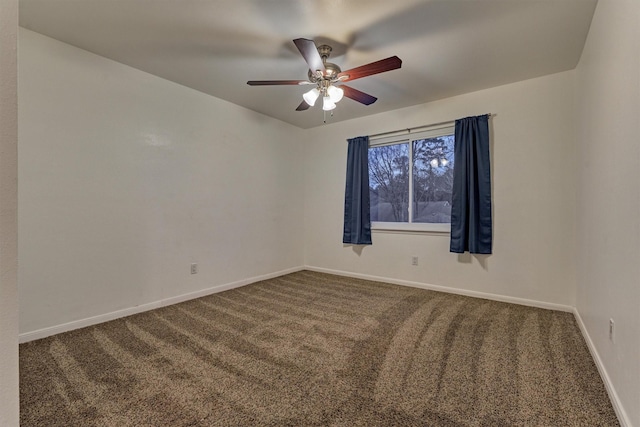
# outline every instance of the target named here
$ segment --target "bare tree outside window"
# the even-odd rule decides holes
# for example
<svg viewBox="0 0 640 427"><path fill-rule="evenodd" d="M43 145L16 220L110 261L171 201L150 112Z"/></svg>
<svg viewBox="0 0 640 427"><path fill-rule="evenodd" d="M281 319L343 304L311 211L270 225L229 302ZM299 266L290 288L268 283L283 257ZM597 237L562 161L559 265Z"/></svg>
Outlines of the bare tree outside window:
<svg viewBox="0 0 640 427"><path fill-rule="evenodd" d="M370 201L371 207L371 220L386 222L408 222L409 186L409 161L408 144L396 144L369 148L369 155Z"/></svg>
<svg viewBox="0 0 640 427"><path fill-rule="evenodd" d="M424 223L450 223L451 215L451 202L453 179L454 135L447 135L441 137L412 141L413 159L413 222Z"/></svg>
<svg viewBox="0 0 640 427"><path fill-rule="evenodd" d="M454 147L454 135L450 134L387 145L369 147L370 214L373 222L409 222L409 206L411 209L411 223L450 223L453 179ZM410 195L410 182L413 190Z"/></svg>

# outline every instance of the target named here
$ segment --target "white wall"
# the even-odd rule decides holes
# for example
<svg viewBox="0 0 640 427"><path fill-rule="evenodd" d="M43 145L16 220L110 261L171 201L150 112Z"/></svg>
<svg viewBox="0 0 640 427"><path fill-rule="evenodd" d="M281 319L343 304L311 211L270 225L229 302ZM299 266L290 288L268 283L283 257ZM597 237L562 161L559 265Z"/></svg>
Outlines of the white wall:
<svg viewBox="0 0 640 427"><path fill-rule="evenodd" d="M456 290L487 293L573 307L575 292L575 182L573 108L574 74L570 71L373 116L324 126L310 130L305 154L306 188L305 208L306 234L305 238L306 264L318 268L449 287ZM342 245L342 234L347 138L439 122L483 113L497 113L491 120L494 218L494 254L487 257L458 256L449 252L449 236L373 233L373 246L365 247L360 254L353 247ZM419 256L419 267L411 266L411 256Z"/></svg>
<svg viewBox="0 0 640 427"><path fill-rule="evenodd" d="M640 426L640 128L640 2L632 0L620 1L601 0L598 4L584 51L577 69L578 169L578 264L577 309L591 340L623 406L629 425ZM608 339L609 318L615 319L615 336L613 342Z"/></svg>
<svg viewBox="0 0 640 427"><path fill-rule="evenodd" d="M303 265L303 192L300 129L21 28L19 64L19 240L20 332L25 334L214 287L297 268ZM199 274L190 276L191 262L199 263Z"/></svg>
<svg viewBox="0 0 640 427"><path fill-rule="evenodd" d="M1 0L0 5L0 425L4 427L13 427L19 425L18 358L18 300L17 277L17 133L17 40L18 6L17 0Z"/></svg>

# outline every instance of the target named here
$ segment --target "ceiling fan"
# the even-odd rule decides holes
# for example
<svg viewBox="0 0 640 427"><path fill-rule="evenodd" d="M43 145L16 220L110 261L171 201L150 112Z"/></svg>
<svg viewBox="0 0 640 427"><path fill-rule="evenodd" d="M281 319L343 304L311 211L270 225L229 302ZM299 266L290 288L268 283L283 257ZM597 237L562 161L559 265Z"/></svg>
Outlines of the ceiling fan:
<svg viewBox="0 0 640 427"><path fill-rule="evenodd" d="M315 85L315 87L303 95L303 100L295 111L303 111L313 106L318 98L322 95L323 103L323 111L333 110L338 102L345 96L365 105L373 104L378 98L348 86L343 83L364 77L401 68L402 60L396 56L391 57L345 71L341 71L340 67L327 61L333 48L327 45L316 46L313 40L299 38L292 40L309 66L308 80L276 80L248 81L247 84L251 86L282 85Z"/></svg>

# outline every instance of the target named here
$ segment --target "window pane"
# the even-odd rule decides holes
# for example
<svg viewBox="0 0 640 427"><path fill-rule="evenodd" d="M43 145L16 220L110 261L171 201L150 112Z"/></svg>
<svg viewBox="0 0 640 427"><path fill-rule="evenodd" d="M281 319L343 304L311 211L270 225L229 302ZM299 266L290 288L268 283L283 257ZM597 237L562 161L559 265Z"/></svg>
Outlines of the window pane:
<svg viewBox="0 0 640 427"><path fill-rule="evenodd" d="M422 223L450 223L451 215L451 197L453 181L454 146L454 135L447 135L438 137L413 141L412 146L413 154L413 197L412 208L413 222Z"/></svg>
<svg viewBox="0 0 640 427"><path fill-rule="evenodd" d="M409 160L408 143L374 147L369 149L369 174L371 211L371 220L385 222L408 222L409 176Z"/></svg>

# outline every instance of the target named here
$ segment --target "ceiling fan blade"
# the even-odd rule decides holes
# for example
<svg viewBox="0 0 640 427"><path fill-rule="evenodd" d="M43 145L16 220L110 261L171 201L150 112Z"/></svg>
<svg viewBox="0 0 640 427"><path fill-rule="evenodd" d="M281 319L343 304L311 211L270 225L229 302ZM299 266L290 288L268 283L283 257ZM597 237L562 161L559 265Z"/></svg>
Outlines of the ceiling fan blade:
<svg viewBox="0 0 640 427"><path fill-rule="evenodd" d="M247 84L251 86L277 85L299 85L310 84L311 82L304 80L262 80L260 81L248 81Z"/></svg>
<svg viewBox="0 0 640 427"><path fill-rule="evenodd" d="M402 60L396 56L394 56L358 67L339 73L338 78L342 77L341 81L349 81L372 75L393 70L396 69L401 68ZM348 76L345 79L344 76Z"/></svg>
<svg viewBox="0 0 640 427"><path fill-rule="evenodd" d="M308 104L303 100L300 105L296 108L296 111L303 111L308 109L309 108L310 108L309 104Z"/></svg>
<svg viewBox="0 0 640 427"><path fill-rule="evenodd" d="M326 70L321 57L314 42L314 41L302 38L292 40L309 66L309 68L312 72L319 70L323 72Z"/></svg>
<svg viewBox="0 0 640 427"><path fill-rule="evenodd" d="M343 85L338 86L343 89L345 96L363 104L368 105L372 104L377 101L377 98L349 86Z"/></svg>

